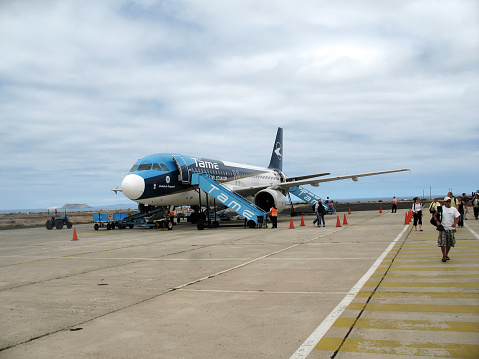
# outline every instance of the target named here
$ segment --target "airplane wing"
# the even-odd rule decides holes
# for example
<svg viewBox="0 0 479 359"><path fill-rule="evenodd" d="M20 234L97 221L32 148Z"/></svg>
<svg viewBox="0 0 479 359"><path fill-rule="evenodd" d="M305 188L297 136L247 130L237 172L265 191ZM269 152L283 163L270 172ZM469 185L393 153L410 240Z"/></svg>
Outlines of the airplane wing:
<svg viewBox="0 0 479 359"><path fill-rule="evenodd" d="M233 187L232 190L243 196L250 196L255 194L261 190L268 188L279 190L283 190L287 191L292 187L305 185L309 184L315 186L319 185L319 183L326 182L342 180L347 179L351 179L357 182L359 177L363 177L398 172L409 171L409 169L400 169L398 170L383 171L341 176L320 178L299 180L295 180L288 182L284 182L276 184L272 186L262 186L240 187Z"/></svg>
<svg viewBox="0 0 479 359"><path fill-rule="evenodd" d="M319 183L325 182L336 181L346 179L351 179L357 182L359 177L363 177L383 174L392 173L398 172L409 171L409 169L401 169L399 170L395 170L375 172L366 173L350 175L342 176L331 177L311 179L280 183L271 187L274 189L284 189L286 190L290 188L295 186L299 186L308 184L315 185L319 185Z"/></svg>
<svg viewBox="0 0 479 359"><path fill-rule="evenodd" d="M331 174L329 173L321 173L319 174L315 174L302 176L294 177L288 177L286 178L286 182L290 182L294 181L301 180L318 177L329 175Z"/></svg>

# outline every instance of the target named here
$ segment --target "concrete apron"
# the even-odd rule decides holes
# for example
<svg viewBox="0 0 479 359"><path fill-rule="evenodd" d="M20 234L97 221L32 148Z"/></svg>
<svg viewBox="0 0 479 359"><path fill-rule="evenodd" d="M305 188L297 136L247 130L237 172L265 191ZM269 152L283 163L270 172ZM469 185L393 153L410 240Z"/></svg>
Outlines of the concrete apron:
<svg viewBox="0 0 479 359"><path fill-rule="evenodd" d="M389 358L420 355L433 357L438 354L477 357L478 327L478 265L479 247L477 239L466 227L456 232L457 246L450 252L451 261L442 264L440 250L435 246L436 232L424 219L424 232L411 232L412 225L398 238L404 227L404 210L396 214L370 211L346 214L349 224L336 227L337 216L326 216L327 227L323 228L312 227L313 216L304 217L305 227L300 226L300 218L295 218L291 229L290 217L280 217L278 229L223 228L199 231L187 224L181 224L172 231L140 229L93 232L91 225L75 226L79 241L71 241L73 230L20 229L0 232L0 340L0 358L51 358L55 357L120 358L160 358L169 357L202 358L221 357L234 358L257 357L288 358L292 356L324 357L353 358L377 356ZM332 320L330 315L396 238L396 243L339 318ZM328 317L332 327L305 348L303 344ZM479 233L478 222L469 220L470 227ZM345 213L338 213L342 225Z"/></svg>

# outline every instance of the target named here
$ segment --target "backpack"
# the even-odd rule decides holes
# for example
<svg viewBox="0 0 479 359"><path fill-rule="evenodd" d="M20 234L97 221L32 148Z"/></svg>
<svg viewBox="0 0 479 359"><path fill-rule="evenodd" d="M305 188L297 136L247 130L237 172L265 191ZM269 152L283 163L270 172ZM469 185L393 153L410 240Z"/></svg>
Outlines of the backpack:
<svg viewBox="0 0 479 359"><path fill-rule="evenodd" d="M435 229L441 231L445 229L444 228L442 225L443 224L438 225L434 217L433 215L430 221L431 224L437 228ZM438 206L436 210L436 216L438 221L441 222L442 222L442 206Z"/></svg>

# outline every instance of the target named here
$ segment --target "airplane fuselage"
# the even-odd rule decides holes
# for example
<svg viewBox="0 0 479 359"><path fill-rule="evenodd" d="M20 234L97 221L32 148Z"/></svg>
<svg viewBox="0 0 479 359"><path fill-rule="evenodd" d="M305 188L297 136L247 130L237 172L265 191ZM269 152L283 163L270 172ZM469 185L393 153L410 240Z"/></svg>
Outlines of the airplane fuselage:
<svg viewBox="0 0 479 359"><path fill-rule="evenodd" d="M206 195L188 183L192 173L205 173L230 189L262 186L269 187L286 180L284 175L279 171L266 168L247 165L224 161L170 153L162 153L147 156L137 161L128 174L122 181L122 191L129 198L141 204L153 206L181 206L185 205L194 206L199 205L200 198L198 192L202 193L201 203L206 204Z"/></svg>

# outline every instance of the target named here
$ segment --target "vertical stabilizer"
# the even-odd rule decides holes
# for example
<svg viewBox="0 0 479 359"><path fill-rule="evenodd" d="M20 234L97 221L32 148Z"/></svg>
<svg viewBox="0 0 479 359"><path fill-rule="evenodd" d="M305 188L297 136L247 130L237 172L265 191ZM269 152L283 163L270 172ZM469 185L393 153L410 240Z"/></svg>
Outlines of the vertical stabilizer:
<svg viewBox="0 0 479 359"><path fill-rule="evenodd" d="M282 171L283 155L283 130L280 126L277 131L277 133L273 148L270 164L269 164L268 168L276 170Z"/></svg>

